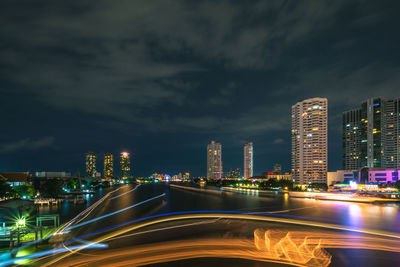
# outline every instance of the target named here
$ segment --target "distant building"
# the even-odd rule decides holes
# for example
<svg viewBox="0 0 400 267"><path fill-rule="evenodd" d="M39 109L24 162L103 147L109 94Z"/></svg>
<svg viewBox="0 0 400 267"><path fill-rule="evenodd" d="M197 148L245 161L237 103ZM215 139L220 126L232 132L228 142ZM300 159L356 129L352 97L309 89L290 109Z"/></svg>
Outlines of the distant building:
<svg viewBox="0 0 400 267"><path fill-rule="evenodd" d="M2 179L12 186L17 186L22 185L26 183L30 183L32 182L32 178L29 172L1 172L0 175L0 179Z"/></svg>
<svg viewBox="0 0 400 267"><path fill-rule="evenodd" d="M245 179L253 177L253 143L251 142L244 144L244 177Z"/></svg>
<svg viewBox="0 0 400 267"><path fill-rule="evenodd" d="M282 166L279 164L275 164L273 170L274 173L277 174L281 174L282 172Z"/></svg>
<svg viewBox="0 0 400 267"><path fill-rule="evenodd" d="M106 153L104 156L104 177L106 178L110 178L114 177L114 161L113 154L111 153Z"/></svg>
<svg viewBox="0 0 400 267"><path fill-rule="evenodd" d="M71 178L71 173L69 172L61 172L43 171L39 171L41 172L36 172L34 173L34 177L39 178L53 179L56 178Z"/></svg>
<svg viewBox="0 0 400 267"><path fill-rule="evenodd" d="M292 142L292 170L293 178L297 184L322 183L327 183L327 173L328 153L327 155L328 145L327 143L328 139L328 100L325 98L312 98L296 103L292 108L292 130L291 134Z"/></svg>
<svg viewBox="0 0 400 267"><path fill-rule="evenodd" d="M270 179L283 180L293 180L293 178L292 174L289 173L279 174L272 172L264 172L261 177L254 178L256 179L254 180L261 181L266 181Z"/></svg>
<svg viewBox="0 0 400 267"><path fill-rule="evenodd" d="M225 178L241 178L241 169L239 168L235 168L237 169L231 169L227 172L226 173Z"/></svg>
<svg viewBox="0 0 400 267"><path fill-rule="evenodd" d="M183 175L182 179L185 181L189 181L190 179L190 173L189 172L185 172Z"/></svg>
<svg viewBox="0 0 400 267"><path fill-rule="evenodd" d="M363 167L391 169L400 169L400 98L396 99L387 99L381 98L372 98L362 103L360 108L355 110L350 111L343 113L343 169L358 169Z"/></svg>
<svg viewBox="0 0 400 267"><path fill-rule="evenodd" d="M214 141L212 141L208 144L207 149L207 178L210 179L221 179L222 175L222 148L221 143Z"/></svg>
<svg viewBox="0 0 400 267"><path fill-rule="evenodd" d="M86 177L96 178L95 177L97 172L96 169L96 154L92 152L88 152L87 154L86 152Z"/></svg>
<svg viewBox="0 0 400 267"><path fill-rule="evenodd" d="M127 152L122 152L120 155L120 176L123 180L124 179L131 177L130 159L130 154Z"/></svg>

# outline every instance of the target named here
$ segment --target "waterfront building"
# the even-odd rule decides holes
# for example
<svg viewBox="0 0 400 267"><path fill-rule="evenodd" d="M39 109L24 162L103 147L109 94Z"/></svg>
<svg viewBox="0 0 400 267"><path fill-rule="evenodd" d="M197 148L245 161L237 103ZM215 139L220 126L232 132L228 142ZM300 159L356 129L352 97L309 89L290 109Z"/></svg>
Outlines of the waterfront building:
<svg viewBox="0 0 400 267"><path fill-rule="evenodd" d="M395 183L400 180L400 170L396 169L371 168L370 168L367 167L356 170L339 170L335 172L328 172L328 185L332 185L336 183L345 183L347 184L353 181L359 184L387 184L388 182Z"/></svg>
<svg viewBox="0 0 400 267"><path fill-rule="evenodd" d="M130 159L130 154L127 152L122 152L120 155L120 176L122 179L126 179L130 177L131 176Z"/></svg>
<svg viewBox="0 0 400 267"><path fill-rule="evenodd" d="M62 172L46 171L39 171L34 173L34 177L39 178L54 179L58 178L65 179L71 178L71 172L67 172L63 171Z"/></svg>
<svg viewBox="0 0 400 267"><path fill-rule="evenodd" d="M292 174L288 172L279 174L272 172L263 172L261 177L254 177L253 179L257 181L267 181L270 179L274 179L279 181L280 180L293 180L293 178Z"/></svg>
<svg viewBox="0 0 400 267"><path fill-rule="evenodd" d="M244 145L244 177L245 179L253 177L253 143L251 142L249 142Z"/></svg>
<svg viewBox="0 0 400 267"><path fill-rule="evenodd" d="M291 132L292 146L292 172L294 181L298 184L323 183L327 183L327 169L328 157L327 153L328 147L328 100L325 98L311 98L297 103L292 106L292 128Z"/></svg>
<svg viewBox="0 0 400 267"><path fill-rule="evenodd" d="M349 110L351 111L344 112L342 116L342 129L343 133L342 140L343 156L342 161L344 171L345 170L359 169L361 166L361 150L360 152L361 144L361 110Z"/></svg>
<svg viewBox="0 0 400 267"><path fill-rule="evenodd" d="M334 172L328 172L327 175L327 185L329 186L333 185L337 183L344 183L348 184L351 182L349 181L354 181L359 182L359 171L357 170L338 170Z"/></svg>
<svg viewBox="0 0 400 267"><path fill-rule="evenodd" d="M92 152L88 152L87 154L86 152L86 177L96 178L95 177L97 172L96 169L96 154Z"/></svg>
<svg viewBox="0 0 400 267"><path fill-rule="evenodd" d="M107 178L112 178L114 175L114 163L113 154L111 153L106 153L104 156L104 177Z"/></svg>
<svg viewBox="0 0 400 267"><path fill-rule="evenodd" d="M212 141L208 144L207 149L207 179L221 179L222 175L222 147L220 142Z"/></svg>
<svg viewBox="0 0 400 267"><path fill-rule="evenodd" d="M28 173L30 172L1 172L0 175L0 179L4 180L7 183L11 186L13 186L11 187L23 185L26 183L32 183L32 176Z"/></svg>
<svg viewBox="0 0 400 267"><path fill-rule="evenodd" d="M387 99L379 97L380 98L372 98L362 103L359 109L348 111L343 114L343 169L358 169L363 167L391 169L389 168L400 169L400 99Z"/></svg>

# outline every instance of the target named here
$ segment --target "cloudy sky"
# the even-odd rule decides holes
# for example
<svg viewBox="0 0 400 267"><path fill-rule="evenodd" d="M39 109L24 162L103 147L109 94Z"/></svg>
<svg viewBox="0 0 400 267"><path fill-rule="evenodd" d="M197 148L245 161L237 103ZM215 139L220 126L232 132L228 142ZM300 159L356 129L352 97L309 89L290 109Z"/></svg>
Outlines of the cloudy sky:
<svg viewBox="0 0 400 267"><path fill-rule="evenodd" d="M341 112L357 107L361 101L373 96L400 97L399 1L350 1L346 0L324 1L145 1L35 1L1 0L0 5L0 171L66 170L73 172L84 170L84 154L88 151L97 152L101 161L103 153L127 150L133 154L133 170L135 175L146 176L155 171L173 173L189 170L194 175L206 175L206 145L211 139L219 140L223 146L223 169L243 167L243 143L253 140L255 153L255 175L272 168L274 163L281 163L286 170L290 169L290 107L298 101L312 97L327 97L329 102L329 170L341 169Z"/></svg>

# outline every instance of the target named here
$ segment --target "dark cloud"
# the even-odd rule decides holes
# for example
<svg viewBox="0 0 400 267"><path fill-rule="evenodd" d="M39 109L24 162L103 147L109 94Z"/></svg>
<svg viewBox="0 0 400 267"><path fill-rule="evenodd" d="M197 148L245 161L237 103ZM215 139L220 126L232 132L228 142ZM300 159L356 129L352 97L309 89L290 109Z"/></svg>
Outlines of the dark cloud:
<svg viewBox="0 0 400 267"><path fill-rule="evenodd" d="M52 136L46 136L48 137L44 137L37 139L25 138L17 141L8 143L4 143L0 145L0 153L4 154L13 153L20 151L29 150L40 150L44 148L47 148L53 145L56 139Z"/></svg>
<svg viewBox="0 0 400 267"><path fill-rule="evenodd" d="M318 96L329 97L330 143L340 139L340 115L343 110L359 105L360 101L373 96L398 97L399 69L397 44L400 40L396 33L399 23L397 14L398 4L392 1L264 1L239 2L235 1L97 1L61 2L41 0L37 1L1 1L0 6L1 23L0 36L0 92L9 101L1 107L4 114L10 115L2 121L8 130L0 135L19 133L24 123L30 125L29 131L34 132L49 128L51 136L56 136L60 149L67 149L72 160L65 168L73 168L83 160L77 157L87 150L107 151L128 148L138 153L138 172L144 175L156 168L139 158L149 153L157 166L162 160L163 151L173 149L177 165L174 169L192 169L199 176L204 170L204 163L200 164L204 146L209 139L217 138L225 143L224 166L241 164L241 143L254 139L260 160L259 170L273 164L268 161L281 161L287 169L290 161L289 151L290 107L300 99ZM333 169L340 167L340 149L331 156ZM191 163L181 157L186 154L185 146L194 155ZM278 151L268 152L270 144L283 147ZM171 145L174 138L180 150ZM26 139L18 134L21 143ZM197 144L197 149L193 152L193 144Z"/></svg>

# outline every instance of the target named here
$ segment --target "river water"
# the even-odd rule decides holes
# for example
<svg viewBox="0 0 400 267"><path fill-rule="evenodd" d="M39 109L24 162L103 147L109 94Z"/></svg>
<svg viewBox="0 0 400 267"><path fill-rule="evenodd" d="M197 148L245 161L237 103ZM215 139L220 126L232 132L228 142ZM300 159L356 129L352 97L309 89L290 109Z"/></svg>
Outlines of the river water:
<svg viewBox="0 0 400 267"><path fill-rule="evenodd" d="M124 211L95 222L80 229L76 235L81 235L96 232L102 229L115 226L142 217L157 214L186 211L246 211L268 213L299 219L305 219L333 224L356 229L368 229L400 234L400 206L396 204L372 204L290 198L286 193L280 196L259 196L256 192L240 193L226 192L218 194L197 192L170 187L165 184L145 184L132 191L135 185L122 185L115 198L107 200L98 207L87 219L92 219L129 207L134 204L164 193L166 194L163 203L141 210L130 208ZM386 252L378 252L371 250L364 250L347 248L339 253L330 250L336 253L331 266L349 266L355 263L361 266L395 266L400 260L400 253ZM94 195L87 195L87 203L78 205L66 202L59 206L41 207L37 210L41 214L60 213L62 223L72 218L82 210L115 188L105 188L100 190ZM179 234L188 234L169 231L169 234L158 235L154 234L135 239L129 238L110 243L111 248L116 248L129 245L156 241L173 238ZM189 264L193 266L200 266L209 265L216 262L216 259L202 259L200 260L187 260L181 263ZM248 223L244 227L249 230L258 227L267 227L262 224ZM233 260L217 260L221 266L228 266ZM249 261L237 261L238 265L248 266ZM311 228L304 227L300 230L312 231ZM255 262L251 262L253 266L262 266ZM165 266L173 266L177 263L170 263Z"/></svg>

